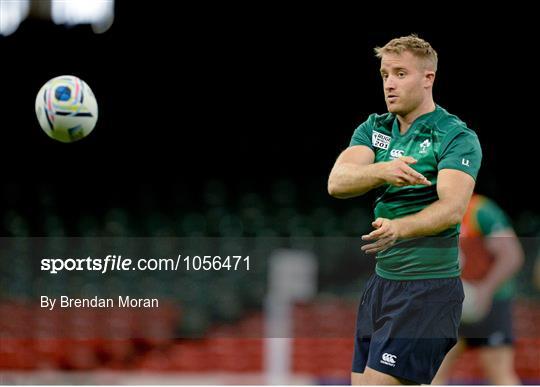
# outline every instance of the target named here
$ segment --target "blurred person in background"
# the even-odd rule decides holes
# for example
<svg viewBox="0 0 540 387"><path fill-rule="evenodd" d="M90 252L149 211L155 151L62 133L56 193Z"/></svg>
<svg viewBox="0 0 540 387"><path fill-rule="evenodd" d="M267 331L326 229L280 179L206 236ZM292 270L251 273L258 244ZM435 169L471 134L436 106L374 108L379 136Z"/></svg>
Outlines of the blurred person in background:
<svg viewBox="0 0 540 387"><path fill-rule="evenodd" d="M437 69L437 54L429 43L415 35L390 40L384 47L374 49L381 60L380 72L388 114L373 114L355 130L349 147L340 154L329 176L328 191L332 196L345 199L359 196L371 190L376 190L374 231L361 238L369 243L361 248L368 254L376 254L376 270L365 286L359 308L351 380L352 384L384 385L399 384L430 384L447 352L457 343L463 296L458 255L458 225L462 219L473 191L482 156L478 137L460 119L434 103L432 90Z"/></svg>
<svg viewBox="0 0 540 387"><path fill-rule="evenodd" d="M540 289L540 251L539 251L536 259L533 271L533 282L535 286L539 291Z"/></svg>
<svg viewBox="0 0 540 387"><path fill-rule="evenodd" d="M466 348L478 348L481 366L490 384L507 385L521 384L514 368L514 356L512 326L512 299L515 292L515 285L513 277L522 266L524 261L524 251L505 213L495 202L483 196L475 194L471 199L462 223L460 238L460 255L462 267L462 279L469 284L472 292L465 295L472 298L472 308L476 315L467 322L465 307L459 331L460 340L446 357L432 384L447 384L450 376L452 367L459 356Z"/></svg>

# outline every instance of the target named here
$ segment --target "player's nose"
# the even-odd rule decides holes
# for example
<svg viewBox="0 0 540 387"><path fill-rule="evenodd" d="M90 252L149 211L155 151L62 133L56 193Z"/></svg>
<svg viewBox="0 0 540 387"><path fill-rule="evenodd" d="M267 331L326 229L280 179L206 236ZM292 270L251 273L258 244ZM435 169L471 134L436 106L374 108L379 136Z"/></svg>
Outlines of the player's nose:
<svg viewBox="0 0 540 387"><path fill-rule="evenodd" d="M395 82L393 79L393 77L388 77L385 83L384 82L384 87L385 91L390 91L395 90Z"/></svg>

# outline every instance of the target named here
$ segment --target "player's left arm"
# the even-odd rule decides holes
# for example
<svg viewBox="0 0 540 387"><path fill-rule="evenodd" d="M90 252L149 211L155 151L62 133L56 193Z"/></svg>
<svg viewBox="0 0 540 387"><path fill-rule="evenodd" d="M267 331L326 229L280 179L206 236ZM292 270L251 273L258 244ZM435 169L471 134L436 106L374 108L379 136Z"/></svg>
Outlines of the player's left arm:
<svg viewBox="0 0 540 387"><path fill-rule="evenodd" d="M390 247L399 239L403 239L434 235L460 223L465 213L475 185L475 179L470 175L457 169L442 169L438 172L437 183L437 191L439 199L419 212L415 214L396 219L377 218L372 224L375 230L369 234L361 237L365 241L372 241L374 242L363 246L362 250L368 253L377 253Z"/></svg>

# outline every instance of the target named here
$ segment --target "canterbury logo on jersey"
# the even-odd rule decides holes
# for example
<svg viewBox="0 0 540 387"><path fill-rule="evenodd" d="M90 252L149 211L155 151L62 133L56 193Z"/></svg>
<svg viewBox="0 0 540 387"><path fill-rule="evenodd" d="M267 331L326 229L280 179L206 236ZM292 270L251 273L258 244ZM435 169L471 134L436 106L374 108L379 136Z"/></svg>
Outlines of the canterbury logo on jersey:
<svg viewBox="0 0 540 387"><path fill-rule="evenodd" d="M403 156L405 151L397 149L392 149L390 153L391 157L394 158L399 158Z"/></svg>
<svg viewBox="0 0 540 387"><path fill-rule="evenodd" d="M374 147L386 150L388 149L391 139L391 137L376 131L373 131L372 136L372 144Z"/></svg>
<svg viewBox="0 0 540 387"><path fill-rule="evenodd" d="M396 360L397 356L392 354L386 353L385 352L382 356L382 358L380 361L380 363L394 367L395 367Z"/></svg>

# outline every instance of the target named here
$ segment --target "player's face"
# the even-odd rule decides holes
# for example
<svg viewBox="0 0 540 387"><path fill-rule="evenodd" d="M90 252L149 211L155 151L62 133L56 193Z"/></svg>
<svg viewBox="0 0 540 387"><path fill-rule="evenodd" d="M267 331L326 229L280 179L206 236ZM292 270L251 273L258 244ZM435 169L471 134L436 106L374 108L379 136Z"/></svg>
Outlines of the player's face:
<svg viewBox="0 0 540 387"><path fill-rule="evenodd" d="M380 70L383 81L385 99L388 111L401 116L405 116L420 106L426 97L426 88L429 84L426 74L429 73L424 67L422 61L406 50L401 54L383 54L381 61L381 66Z"/></svg>

